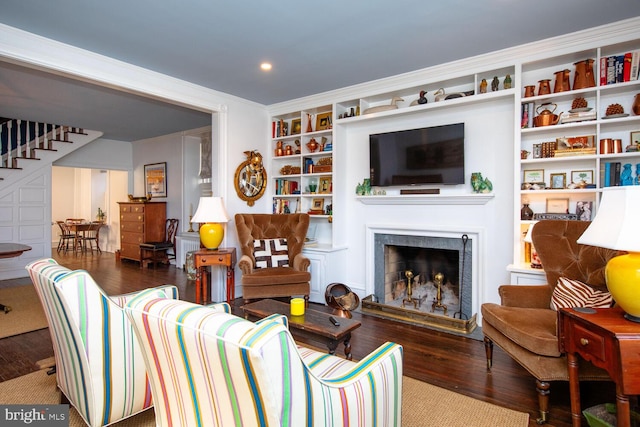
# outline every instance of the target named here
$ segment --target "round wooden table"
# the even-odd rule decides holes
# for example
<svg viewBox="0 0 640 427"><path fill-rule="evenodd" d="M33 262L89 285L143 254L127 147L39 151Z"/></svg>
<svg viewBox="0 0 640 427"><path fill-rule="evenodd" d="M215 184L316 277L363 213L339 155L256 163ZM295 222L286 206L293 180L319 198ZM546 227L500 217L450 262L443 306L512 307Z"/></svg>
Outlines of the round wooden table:
<svg viewBox="0 0 640 427"><path fill-rule="evenodd" d="M0 243L0 258L11 258L20 256L24 252L28 251L32 249L30 246L22 244L14 243ZM0 304L0 310L5 312L5 314L11 311L11 307Z"/></svg>

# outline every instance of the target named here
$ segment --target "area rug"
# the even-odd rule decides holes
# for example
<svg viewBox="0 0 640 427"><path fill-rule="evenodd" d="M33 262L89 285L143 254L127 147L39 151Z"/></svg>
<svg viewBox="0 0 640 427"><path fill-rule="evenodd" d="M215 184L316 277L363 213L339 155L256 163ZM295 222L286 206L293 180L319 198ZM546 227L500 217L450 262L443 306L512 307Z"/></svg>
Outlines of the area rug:
<svg viewBox="0 0 640 427"><path fill-rule="evenodd" d="M5 338L11 336L46 328L48 326L46 318L39 299L33 285L27 285L4 288L0 288L0 303L13 308L8 313L0 312L0 338Z"/></svg>
<svg viewBox="0 0 640 427"><path fill-rule="evenodd" d="M465 426L484 427L528 427L529 415L487 403L440 388L408 377L403 377L403 392L402 427L461 427ZM0 383L0 404L51 404L59 402L59 396L55 384L55 375L50 376L43 370ZM143 427L155 425L154 412L150 410L112 425L119 427L139 426ZM85 425L73 407L70 411L70 427Z"/></svg>

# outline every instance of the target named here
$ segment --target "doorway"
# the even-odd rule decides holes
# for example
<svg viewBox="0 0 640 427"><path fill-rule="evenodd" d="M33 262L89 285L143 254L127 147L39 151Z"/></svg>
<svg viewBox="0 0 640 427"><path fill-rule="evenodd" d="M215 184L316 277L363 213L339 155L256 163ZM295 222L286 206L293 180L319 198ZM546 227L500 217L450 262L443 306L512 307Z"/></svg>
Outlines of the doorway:
<svg viewBox="0 0 640 427"><path fill-rule="evenodd" d="M120 247L119 202L128 200L128 172L119 170L92 169L52 166L52 173L52 244L52 248L57 247L59 230L54 221L69 218L81 218L87 221L95 220L99 208L106 213L105 225L100 232L100 248L106 252L116 252Z"/></svg>

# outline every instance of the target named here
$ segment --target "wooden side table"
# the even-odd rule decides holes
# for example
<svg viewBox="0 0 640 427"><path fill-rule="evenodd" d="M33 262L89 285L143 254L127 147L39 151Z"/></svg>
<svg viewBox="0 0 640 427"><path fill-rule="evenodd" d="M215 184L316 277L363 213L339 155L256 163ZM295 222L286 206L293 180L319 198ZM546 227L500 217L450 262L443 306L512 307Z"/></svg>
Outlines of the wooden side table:
<svg viewBox="0 0 640 427"><path fill-rule="evenodd" d="M209 288L206 269L207 266L226 266L227 270L226 291L226 300L229 304L235 297L235 278L236 248L219 248L216 250L211 250L203 249L193 252L194 266L196 270L196 304L206 304L210 302L209 297Z"/></svg>
<svg viewBox="0 0 640 427"><path fill-rule="evenodd" d="M622 309L616 307L609 309L596 309L594 313L585 313L570 309L561 309L558 314L559 346L561 351L567 352L571 401L572 423L574 427L579 427L581 423L580 399L578 369L578 356L607 371L616 385L617 420L619 426L630 427L630 412L628 396L640 394L640 324L624 319Z"/></svg>

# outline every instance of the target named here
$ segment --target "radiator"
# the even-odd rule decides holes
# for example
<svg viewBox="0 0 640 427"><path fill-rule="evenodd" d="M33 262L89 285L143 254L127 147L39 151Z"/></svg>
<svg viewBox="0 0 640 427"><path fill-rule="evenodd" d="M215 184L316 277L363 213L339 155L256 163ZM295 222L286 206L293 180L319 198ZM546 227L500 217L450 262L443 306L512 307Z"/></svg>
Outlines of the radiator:
<svg viewBox="0 0 640 427"><path fill-rule="evenodd" d="M176 248L177 252L176 257L176 267L184 269L185 264L186 260L186 256L187 252L192 251L196 251L200 249L200 241L199 234L184 233L176 236Z"/></svg>

